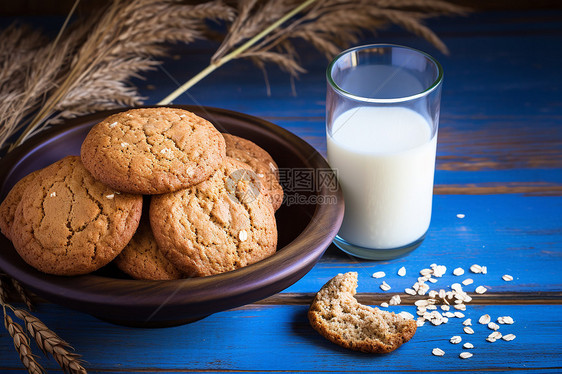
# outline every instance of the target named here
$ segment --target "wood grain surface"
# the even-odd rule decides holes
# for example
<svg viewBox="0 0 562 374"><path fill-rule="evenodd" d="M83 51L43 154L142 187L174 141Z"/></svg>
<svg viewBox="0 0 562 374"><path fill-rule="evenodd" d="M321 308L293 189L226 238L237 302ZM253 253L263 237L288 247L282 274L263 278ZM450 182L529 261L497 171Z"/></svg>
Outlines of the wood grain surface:
<svg viewBox="0 0 562 374"><path fill-rule="evenodd" d="M492 11L453 18L440 18L427 22L450 48L450 56L442 55L425 42L393 26L364 43L387 42L417 47L430 53L442 63L445 73L439 134L432 223L427 238L419 248L406 257L390 261L375 262L355 259L330 246L319 263L302 279L277 295L253 304L213 315L193 324L165 329L140 329L119 327L53 304L40 303L36 315L74 346L84 357L91 372L115 373L132 372L408 372L562 372L562 65L562 10ZM475 281L464 289L472 293L479 284L488 288L484 295L475 295L461 319L452 317L446 325L422 325L412 340L391 354L374 356L347 351L328 342L312 330L306 319L307 305L316 291L338 272L357 271L359 276L358 300L375 306L400 293L403 303L388 310L415 313L415 299L402 292L416 281L420 270L434 263L446 265L448 271L431 289L447 289L454 283L470 277ZM301 57L308 73L294 81L274 67L268 67L269 95L260 70L247 61L232 61L198 84L175 103L213 106L253 114L290 130L325 154L325 58L305 48ZM138 84L151 105L206 66L216 44L196 43L189 46L175 46L174 57ZM499 332L516 334L515 341L486 342L490 329L476 322L482 314L513 317L514 325L501 325ZM24 373L7 333L0 330L0 373ZM458 358L464 342L473 343L473 358ZM462 321L471 317L475 334L463 334ZM487 265L487 274L472 274L468 269L473 264ZM438 347L446 352L444 357L432 356L431 349ZM42 359L49 371L57 369L56 362ZM450 344L449 339L456 334L462 337L462 344ZM387 274L382 280L370 277L377 270ZM384 279L392 289L384 293L379 287ZM456 277L451 271L461 266L466 274ZM403 278L396 274L402 265L408 270ZM508 283L501 278L507 273L515 279Z"/></svg>

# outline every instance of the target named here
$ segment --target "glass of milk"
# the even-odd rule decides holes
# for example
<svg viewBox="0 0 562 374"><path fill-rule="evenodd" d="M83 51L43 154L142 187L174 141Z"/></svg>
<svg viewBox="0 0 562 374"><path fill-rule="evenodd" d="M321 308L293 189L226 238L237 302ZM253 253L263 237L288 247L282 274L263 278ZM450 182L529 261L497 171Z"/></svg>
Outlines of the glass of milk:
<svg viewBox="0 0 562 374"><path fill-rule="evenodd" d="M327 116L326 120L328 160L331 166L335 170L344 193L345 209L343 223L334 242L342 250L357 257L378 260L395 258L410 252L421 244L429 227L432 208L433 184L443 71L439 63L426 53L403 46L383 44L373 44L350 49L340 54L332 61L327 70Z"/></svg>

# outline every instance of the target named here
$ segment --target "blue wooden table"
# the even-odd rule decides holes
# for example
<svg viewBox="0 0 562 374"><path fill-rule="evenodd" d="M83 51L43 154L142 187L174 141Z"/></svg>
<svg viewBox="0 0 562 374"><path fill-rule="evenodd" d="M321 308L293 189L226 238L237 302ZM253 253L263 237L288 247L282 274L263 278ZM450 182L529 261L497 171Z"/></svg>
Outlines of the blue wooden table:
<svg viewBox="0 0 562 374"><path fill-rule="evenodd" d="M89 372L226 372L237 371L272 372L285 371L342 372L471 371L510 371L553 372L562 370L562 10L478 13L462 18L443 18L429 23L451 50L445 57L425 42L393 27L364 42L390 42L419 48L432 54L442 63L445 73L439 136L433 217L429 233L422 246L406 257L384 262L357 260L331 246L317 265L304 278L282 292L257 303L212 315L196 323L165 329L126 328L103 322L93 317L46 302L39 303L36 315L83 354ZM355 271L359 272L359 301L376 306L399 293L402 303L387 310L416 312L415 299L403 292L415 282L420 270L434 263L447 266L447 272L431 289L448 289L454 283L471 277L475 283L463 288L475 296L461 318L450 318L448 323L436 326L426 323L407 344L387 355L369 355L346 350L325 340L310 327L305 314L312 296L328 280L340 272ZM270 96L260 71L245 61L234 61L216 71L174 102L221 107L261 117L294 132L325 154L326 146L324 124L326 59L312 52L302 54L302 61L308 72L292 85L289 77L272 67L269 71ZM168 74L182 83L205 67L216 45L198 44L174 49L177 57L166 62L163 70L151 73L146 81L139 82L148 104L156 103L177 86ZM0 373L25 372L6 332L0 329ZM486 342L491 330L476 321L484 314L489 314L494 322L499 316L512 316L515 324L500 326L500 333L517 335L513 341ZM474 344L471 359L458 358L465 341ZM462 321L471 317L475 334L464 334ZM468 269L474 264L487 266L487 274L473 274ZM42 358L41 362L52 372L59 370L56 362ZM450 344L449 339L456 334L462 337L462 344ZM459 266L465 270L464 276L454 276L451 271ZM392 286L386 293L379 289L382 279ZM473 293L479 284L488 288L484 295ZM433 347L446 351L443 357L432 356ZM375 270L387 273L384 279L371 278ZM396 274L402 265L408 272L403 278ZM506 273L514 277L509 283L501 278Z"/></svg>

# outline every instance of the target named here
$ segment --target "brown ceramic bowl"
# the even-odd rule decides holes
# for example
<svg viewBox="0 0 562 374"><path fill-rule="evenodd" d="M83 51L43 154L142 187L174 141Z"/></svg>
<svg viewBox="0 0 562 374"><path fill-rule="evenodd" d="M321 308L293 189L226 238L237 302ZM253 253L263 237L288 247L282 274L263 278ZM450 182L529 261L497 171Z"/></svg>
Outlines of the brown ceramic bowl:
<svg viewBox="0 0 562 374"><path fill-rule="evenodd" d="M338 186L322 183L317 188L297 191L306 203L283 205L276 213L279 235L277 252L271 257L241 269L213 276L170 281L147 281L129 279L111 264L92 274L68 278L41 273L25 263L4 236L0 235L0 268L40 296L51 301L115 323L134 326L168 326L191 322L214 313L257 301L283 290L304 276L320 258L338 231L343 215L343 196ZM247 138L269 151L281 169L302 171L318 170L331 173L325 160L314 148L295 135L273 124L255 117L222 109L188 106L177 106L191 111L209 120L221 131ZM0 160L0 196L2 200L17 181L30 172L48 165L68 155L79 155L81 143L92 126L115 111L106 111L68 121L32 139ZM285 194L291 195L293 186L284 184ZM291 178L282 178L287 182Z"/></svg>

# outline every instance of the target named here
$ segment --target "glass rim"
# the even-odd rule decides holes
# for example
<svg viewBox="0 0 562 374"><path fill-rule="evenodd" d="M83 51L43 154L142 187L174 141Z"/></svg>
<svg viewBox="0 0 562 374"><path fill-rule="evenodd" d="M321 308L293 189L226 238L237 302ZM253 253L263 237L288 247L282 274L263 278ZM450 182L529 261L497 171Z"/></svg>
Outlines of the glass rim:
<svg viewBox="0 0 562 374"><path fill-rule="evenodd" d="M426 96L435 90L442 82L444 73L441 65L437 60L427 53L417 49L396 44L380 43L371 44L353 47L343 51L335 57L330 63L326 71L327 81L333 89L341 95L354 100L372 103L397 103L411 101ZM415 94L402 97L392 98L373 98L356 95L340 87L332 78L332 71L337 61L349 53L368 49L383 48L389 48L389 47L409 50L423 56L433 63L437 70L438 74L436 78L429 87Z"/></svg>

